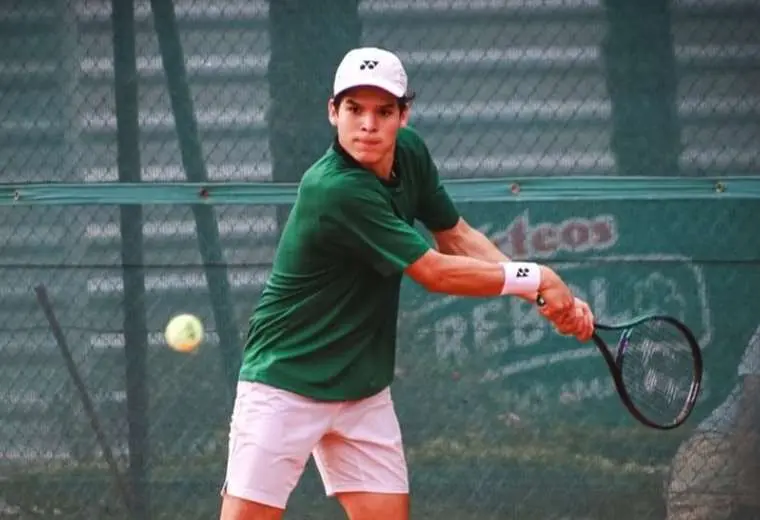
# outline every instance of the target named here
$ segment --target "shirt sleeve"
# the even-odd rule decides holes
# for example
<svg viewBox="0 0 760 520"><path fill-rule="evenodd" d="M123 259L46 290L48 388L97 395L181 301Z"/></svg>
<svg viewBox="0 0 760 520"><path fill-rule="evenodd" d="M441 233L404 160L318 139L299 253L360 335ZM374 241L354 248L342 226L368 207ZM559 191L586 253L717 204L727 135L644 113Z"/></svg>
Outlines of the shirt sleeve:
<svg viewBox="0 0 760 520"><path fill-rule="evenodd" d="M420 195L418 210L418 219L431 231L444 231L450 229L456 225L460 217L459 213L441 181L438 169L429 150L421 137L414 134L415 147L419 156L424 175L424 181Z"/></svg>
<svg viewBox="0 0 760 520"><path fill-rule="evenodd" d="M385 276L401 272L425 254L431 247L417 231L394 213L390 199L383 194L380 185L376 188L362 184L355 186L335 186L327 188L329 193L325 198L323 221L328 231L328 239L346 248L358 257L369 263L379 272Z"/></svg>

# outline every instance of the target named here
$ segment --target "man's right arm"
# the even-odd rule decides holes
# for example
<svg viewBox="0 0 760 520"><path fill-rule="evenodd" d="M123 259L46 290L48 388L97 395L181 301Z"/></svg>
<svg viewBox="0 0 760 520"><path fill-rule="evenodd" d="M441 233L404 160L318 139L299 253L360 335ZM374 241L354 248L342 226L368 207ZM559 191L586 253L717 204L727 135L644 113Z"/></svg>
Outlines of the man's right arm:
<svg viewBox="0 0 760 520"><path fill-rule="evenodd" d="M519 295L518 289L512 290L505 285L508 281L503 267L499 264L468 257L443 254L431 249L420 258L405 269L406 274L429 292L440 293L459 296L478 297L495 297L503 294L505 289L511 294Z"/></svg>
<svg viewBox="0 0 760 520"><path fill-rule="evenodd" d="M459 296L480 297L490 297L504 295L513 295L525 298L529 295L540 293L546 302L541 309L541 314L552 322L560 333L574 335L581 341L587 341L594 331L594 320L593 315L587 305L579 306L571 291L556 273L546 266L530 263L514 262L492 263L468 257L442 254L431 248L417 260L405 268L405 273L428 291ZM520 270L529 276L518 276Z"/></svg>
<svg viewBox="0 0 760 520"><path fill-rule="evenodd" d="M528 296L540 293L546 303L541 308L541 314L552 322L562 334L572 333L580 338L590 337L591 323L587 316L575 316L575 301L570 290L551 269L531 263L511 262L489 262L473 258L442 254L431 247L412 227L397 216L384 196L373 183L367 183L363 177L343 177L340 184L323 186L319 197L321 209L320 220L325 230L324 239L345 247L359 259L366 261L384 275L402 271L430 292L443 293L456 296L489 297L504 295Z"/></svg>

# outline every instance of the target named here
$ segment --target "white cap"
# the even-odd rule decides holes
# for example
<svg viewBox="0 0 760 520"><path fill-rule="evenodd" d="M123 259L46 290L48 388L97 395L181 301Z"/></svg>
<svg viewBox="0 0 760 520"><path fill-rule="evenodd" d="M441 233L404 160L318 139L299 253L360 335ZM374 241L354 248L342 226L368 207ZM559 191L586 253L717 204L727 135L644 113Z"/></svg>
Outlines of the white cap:
<svg viewBox="0 0 760 520"><path fill-rule="evenodd" d="M407 94L408 81L406 72L399 58L393 53L383 49L372 47L364 47L351 50L344 57L336 71L333 88L333 95L335 96L347 89L359 86L373 86L383 89L399 99Z"/></svg>

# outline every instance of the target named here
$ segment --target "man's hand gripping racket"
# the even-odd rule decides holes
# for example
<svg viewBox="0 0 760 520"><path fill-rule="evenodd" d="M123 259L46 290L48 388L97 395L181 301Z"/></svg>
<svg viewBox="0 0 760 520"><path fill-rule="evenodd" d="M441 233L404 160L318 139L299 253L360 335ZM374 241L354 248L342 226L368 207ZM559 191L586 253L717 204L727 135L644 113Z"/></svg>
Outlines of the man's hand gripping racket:
<svg viewBox="0 0 760 520"><path fill-rule="evenodd" d="M643 315L624 323L610 324L595 323L591 314L583 315L589 307L577 299L571 307L567 299L567 294L550 291L542 292L536 297L540 312L552 322L560 333L575 335L580 341L590 337L602 355L610 371L617 391L624 405L634 418L648 427L663 430L673 429L684 423L691 413L696 403L701 387L703 364L700 348L694 335L688 327L672 316L655 314ZM610 339L615 341L613 349L602 336L606 333L614 333Z"/></svg>

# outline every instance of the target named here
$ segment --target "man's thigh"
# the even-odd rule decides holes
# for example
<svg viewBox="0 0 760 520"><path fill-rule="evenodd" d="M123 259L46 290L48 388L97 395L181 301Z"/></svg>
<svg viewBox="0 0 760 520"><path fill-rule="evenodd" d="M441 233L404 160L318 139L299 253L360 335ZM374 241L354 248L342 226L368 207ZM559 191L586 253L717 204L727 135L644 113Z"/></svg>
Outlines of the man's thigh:
<svg viewBox="0 0 760 520"><path fill-rule="evenodd" d="M321 403L295 394L258 383L241 382L238 387L230 429L228 461L223 494L275 508L285 509L288 498L300 479L311 451L330 426L335 414L340 408L336 403Z"/></svg>
<svg viewBox="0 0 760 520"><path fill-rule="evenodd" d="M314 450L314 457L328 496L337 496L352 520L383 517L392 520L402 520L408 517L408 496L409 490L407 464L404 453L400 428L389 390L387 389L374 396L360 401L344 404L337 416L329 433L322 438Z"/></svg>

